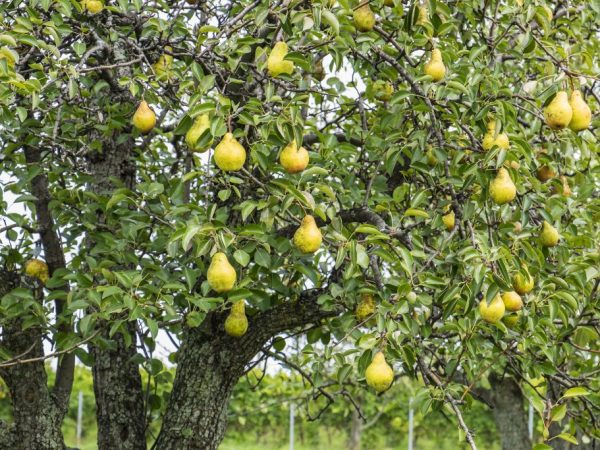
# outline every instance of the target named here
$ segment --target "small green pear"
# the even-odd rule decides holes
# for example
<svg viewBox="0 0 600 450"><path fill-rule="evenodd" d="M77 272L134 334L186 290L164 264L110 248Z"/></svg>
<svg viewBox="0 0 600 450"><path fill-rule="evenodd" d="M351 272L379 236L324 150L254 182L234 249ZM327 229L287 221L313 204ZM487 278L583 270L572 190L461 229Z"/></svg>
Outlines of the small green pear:
<svg viewBox="0 0 600 450"><path fill-rule="evenodd" d="M361 296L356 308L355 315L358 322L362 322L366 320L374 314L376 309L375 300L372 294L368 293L363 293Z"/></svg>
<svg viewBox="0 0 600 450"><path fill-rule="evenodd" d="M306 215L303 219L300 226L296 231L293 237L293 243L302 253L314 253L320 248L322 241L322 235L320 230L316 224L314 217L310 215Z"/></svg>
<svg viewBox="0 0 600 450"><path fill-rule="evenodd" d="M185 136L185 140L188 147L191 151L196 152L202 153L208 150L212 143L212 139L204 146L199 145L198 141L205 131L209 130L210 126L210 119L208 114L202 114L196 117L192 125L187 132Z"/></svg>
<svg viewBox="0 0 600 450"><path fill-rule="evenodd" d="M174 60L173 56L167 53L163 53L153 65L153 70L159 80L171 78L171 72L173 61ZM172 50L171 46L166 46L164 50L171 52Z"/></svg>
<svg viewBox="0 0 600 450"><path fill-rule="evenodd" d="M216 164L222 171L238 171L243 167L246 159L246 151L242 145L236 140L232 133L226 133L220 143L215 147L214 158Z"/></svg>
<svg viewBox="0 0 600 450"><path fill-rule="evenodd" d="M430 59L424 66L424 71L425 75L429 75L435 83L436 82L440 81L445 77L446 69L442 59L441 51L436 48L431 51Z"/></svg>
<svg viewBox="0 0 600 450"><path fill-rule="evenodd" d="M442 220L447 230L450 231L455 227L455 214L453 210L451 210L451 211L443 216L442 215Z"/></svg>
<svg viewBox="0 0 600 450"><path fill-rule="evenodd" d="M226 333L230 336L238 338L242 336L247 332L248 328L248 321L247 317L245 313L245 300L239 300L233 304L230 313L226 319L224 326Z"/></svg>
<svg viewBox="0 0 600 450"><path fill-rule="evenodd" d="M527 268L524 265L523 270L526 274L526 276L522 275L520 271L513 276L513 287L516 292L521 295L525 295L533 290L535 283L534 279L530 274Z"/></svg>
<svg viewBox="0 0 600 450"><path fill-rule="evenodd" d="M498 293L488 305L485 299L481 300L479 306L479 310L480 314L485 321L489 323L495 323L499 321L503 316L505 312L505 306L501 297Z"/></svg>
<svg viewBox="0 0 600 450"><path fill-rule="evenodd" d="M502 299L504 303L506 310L513 312L521 310L523 303L522 299L520 295L514 291L509 291L502 294Z"/></svg>
<svg viewBox="0 0 600 450"><path fill-rule="evenodd" d="M573 112L571 120L569 123L569 127L574 131L578 132L587 129L591 123L591 110L583 98L582 93L578 90L574 90L571 95L569 102Z"/></svg>
<svg viewBox="0 0 600 450"><path fill-rule="evenodd" d="M379 393L386 391L392 384L394 377L393 371L386 361L384 355L381 351L376 353L372 361L366 370L365 375L367 384Z"/></svg>
<svg viewBox="0 0 600 450"><path fill-rule="evenodd" d="M515 314L509 314L503 317L502 321L507 327L511 329L515 327L519 321L521 317L522 316L518 313L513 313Z"/></svg>
<svg viewBox="0 0 600 450"><path fill-rule="evenodd" d="M156 124L156 116L153 110L151 109L146 101L142 100L139 105L133 117L133 125L143 134L147 134L153 129Z"/></svg>
<svg viewBox="0 0 600 450"><path fill-rule="evenodd" d="M544 220L542 227L539 237L541 244L545 247L553 247L557 245L559 241L560 237L558 232L551 224Z"/></svg>
<svg viewBox="0 0 600 450"><path fill-rule="evenodd" d="M411 304L415 304L417 299L417 295L414 291L410 291L406 296L406 298L407 302Z"/></svg>
<svg viewBox="0 0 600 450"><path fill-rule="evenodd" d="M235 270L228 260L227 256L223 252L218 252L213 255L207 274L207 279L209 284L213 290L219 293L230 291L234 286L236 281L237 275Z"/></svg>
<svg viewBox="0 0 600 450"><path fill-rule="evenodd" d="M353 15L355 27L356 27L358 31L365 32L371 31L375 27L376 19L374 14L370 8L369 3L365 3L357 9L355 9Z"/></svg>
<svg viewBox="0 0 600 450"><path fill-rule="evenodd" d="M307 150L303 147L298 148L296 141L294 139L282 150L279 159L281 166L289 173L297 173L303 171L307 166L309 162L309 155Z"/></svg>
<svg viewBox="0 0 600 450"><path fill-rule="evenodd" d="M554 98L545 109L544 113L547 125L554 129L561 129L569 125L573 115L573 110L571 106L566 91L559 91Z"/></svg>
<svg viewBox="0 0 600 450"><path fill-rule="evenodd" d="M516 196L516 187L512 180L508 171L504 168L500 168L495 179L490 184L490 195L492 199L496 204L501 205L512 201Z"/></svg>
<svg viewBox="0 0 600 450"><path fill-rule="evenodd" d="M268 57L267 62L267 69L271 77L276 77L281 74L286 74L291 75L294 70L294 65L293 61L289 61L284 59L288 52L288 47L286 43L282 41L280 41L275 44Z"/></svg>
<svg viewBox="0 0 600 450"><path fill-rule="evenodd" d="M394 87L390 82L382 80L376 80L373 84L372 90L374 98L381 101L389 101L394 93Z"/></svg>

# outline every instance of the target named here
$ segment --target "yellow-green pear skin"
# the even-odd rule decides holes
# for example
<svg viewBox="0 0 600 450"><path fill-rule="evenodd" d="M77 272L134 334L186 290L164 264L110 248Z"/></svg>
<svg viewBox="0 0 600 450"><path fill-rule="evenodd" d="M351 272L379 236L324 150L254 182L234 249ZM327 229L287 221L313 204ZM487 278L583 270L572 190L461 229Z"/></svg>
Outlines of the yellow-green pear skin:
<svg viewBox="0 0 600 450"><path fill-rule="evenodd" d="M581 92L578 90L574 90L571 95L569 102L573 112L571 120L569 123L569 128L574 131L578 132L587 129L591 123L591 110L583 98Z"/></svg>
<svg viewBox="0 0 600 450"><path fill-rule="evenodd" d="M444 78L446 71L442 58L441 51L438 49L433 49L431 53L430 60L425 64L424 69L425 74L430 76L434 82L440 81Z"/></svg>
<svg viewBox="0 0 600 450"><path fill-rule="evenodd" d="M358 31L365 32L371 31L374 27L376 22L375 16L373 12L370 8L368 3L366 3L355 10L354 9L353 17L355 26Z"/></svg>
<svg viewBox="0 0 600 450"><path fill-rule="evenodd" d="M490 184L490 196L495 203L499 205L502 205L511 201L516 197L516 187L512 180L508 171L504 168L500 168L494 180Z"/></svg>
<svg viewBox="0 0 600 450"><path fill-rule="evenodd" d="M309 162L309 155L307 150L303 147L298 148L295 140L293 140L281 151L279 159L281 166L289 173L297 173L303 171L307 166Z"/></svg>
<svg viewBox="0 0 600 450"><path fill-rule="evenodd" d="M504 303L506 310L511 312L515 312L521 310L523 306L523 302L520 295L514 291L509 291L502 294L502 299Z"/></svg>
<svg viewBox="0 0 600 450"><path fill-rule="evenodd" d="M232 133L226 133L220 143L216 147L214 153L214 159L217 166L224 171L239 171L243 166L246 159L246 151L242 145L236 140Z"/></svg>
<svg viewBox="0 0 600 450"><path fill-rule="evenodd" d="M517 313L513 314L511 314L504 316L502 320L505 325L509 328L511 329L515 327L519 321L521 316Z"/></svg>
<svg viewBox="0 0 600 450"><path fill-rule="evenodd" d="M539 237L541 244L545 247L553 247L559 244L560 237L558 231L551 224L544 220L542 227Z"/></svg>
<svg viewBox="0 0 600 450"><path fill-rule="evenodd" d="M450 231L455 227L455 215L454 211L450 211L449 213L445 214L442 218L442 220L447 230Z"/></svg>
<svg viewBox="0 0 600 450"><path fill-rule="evenodd" d="M394 92L394 88L391 83L383 80L378 80L373 83L373 88L372 88L375 99L382 101L388 101L391 99Z"/></svg>
<svg viewBox="0 0 600 450"><path fill-rule="evenodd" d="M234 287L236 281L237 275L235 270L228 260L226 255L221 252L217 252L213 256L207 272L207 279L211 288L218 293L221 293L229 291Z"/></svg>
<svg viewBox="0 0 600 450"><path fill-rule="evenodd" d="M482 318L487 322L492 324L498 322L503 316L505 312L505 306L501 297L498 293L488 305L485 299L481 300L479 307L479 311Z"/></svg>
<svg viewBox="0 0 600 450"><path fill-rule="evenodd" d="M143 134L147 134L153 129L156 124L156 116L153 110L151 109L146 101L142 100L139 105L133 117L133 125Z"/></svg>
<svg viewBox="0 0 600 450"><path fill-rule="evenodd" d="M425 25L430 23L428 7L426 6L421 6L417 5L418 11L418 16L416 24L418 25L425 26Z"/></svg>
<svg viewBox="0 0 600 450"><path fill-rule="evenodd" d="M523 270L526 272L527 276L522 275L520 272L516 273L513 277L513 287L516 292L521 295L525 295L533 290L535 283L534 279L530 274L527 268L524 267Z"/></svg>
<svg viewBox="0 0 600 450"><path fill-rule="evenodd" d="M487 131L482 142L482 146L485 151L490 150L494 145L502 149L509 149L510 145L509 139L506 133L498 133L496 136L496 121L495 120L488 122Z"/></svg>
<svg viewBox="0 0 600 450"><path fill-rule="evenodd" d="M314 217L310 215L306 215L303 219L300 226L296 231L293 237L293 243L302 253L314 253L320 248L322 241L322 235L320 230L316 224Z"/></svg>
<svg viewBox="0 0 600 450"><path fill-rule="evenodd" d="M48 266L44 261L37 259L31 259L25 263L25 274L30 277L37 278L44 284L49 280L49 270Z"/></svg>
<svg viewBox="0 0 600 450"><path fill-rule="evenodd" d="M294 70L294 63L284 59L288 52L288 47L286 43L282 41L276 43L271 51L267 60L267 69L270 76L275 77L279 76L281 74L286 74L291 75Z"/></svg>
<svg viewBox="0 0 600 450"><path fill-rule="evenodd" d="M378 351L375 355L371 363L366 369L365 376L367 384L379 393L386 391L392 384L394 377L393 371L386 361L383 353Z"/></svg>
<svg viewBox="0 0 600 450"><path fill-rule="evenodd" d="M366 320L374 314L376 309L375 304L375 300L372 294L368 293L363 293L360 298L359 302L357 305L355 313L357 321L362 322Z"/></svg>
<svg viewBox="0 0 600 450"><path fill-rule="evenodd" d="M171 74L171 70L174 58L171 54L163 53L153 65L153 69L158 79L162 79L169 78ZM172 51L171 47L167 46L164 50Z"/></svg>
<svg viewBox="0 0 600 450"><path fill-rule="evenodd" d="M97 14L101 12L104 8L104 3L100 0L83 0L81 4L90 14Z"/></svg>
<svg viewBox="0 0 600 450"><path fill-rule="evenodd" d="M226 333L230 336L238 338L242 336L247 332L248 328L248 321L247 317L245 313L245 304L244 300L240 300L234 303L228 316L225 321L224 327Z"/></svg>
<svg viewBox="0 0 600 450"><path fill-rule="evenodd" d="M569 102L568 96L565 91L559 91L551 102L547 106L544 111L544 113L547 125L554 129L561 129L569 125L573 115L573 110Z"/></svg>
<svg viewBox="0 0 600 450"><path fill-rule="evenodd" d="M204 132L210 128L210 119L208 114L202 114L195 118L194 122L187 132L185 136L185 140L188 147L191 151L196 152L202 153L209 149L212 143L212 139L208 144L204 146L200 146L197 141L201 137Z"/></svg>

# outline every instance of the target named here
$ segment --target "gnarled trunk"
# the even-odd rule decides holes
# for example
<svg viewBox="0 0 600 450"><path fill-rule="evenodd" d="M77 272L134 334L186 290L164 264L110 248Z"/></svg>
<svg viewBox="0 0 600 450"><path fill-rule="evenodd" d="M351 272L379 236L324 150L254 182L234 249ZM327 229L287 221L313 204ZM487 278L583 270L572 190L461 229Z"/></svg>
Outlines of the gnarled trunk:
<svg viewBox="0 0 600 450"><path fill-rule="evenodd" d="M505 377L500 380L492 380L493 390L489 391L489 399L493 406L493 414L500 435L503 450L531 450L532 446L528 433L527 424L527 419L524 407L523 396L519 386L513 378Z"/></svg>

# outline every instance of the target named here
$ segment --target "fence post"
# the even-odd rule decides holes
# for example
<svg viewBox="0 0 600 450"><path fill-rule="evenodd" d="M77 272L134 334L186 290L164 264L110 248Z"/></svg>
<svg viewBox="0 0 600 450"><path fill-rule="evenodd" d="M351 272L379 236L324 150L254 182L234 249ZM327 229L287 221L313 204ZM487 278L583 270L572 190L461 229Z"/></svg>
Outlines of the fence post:
<svg viewBox="0 0 600 450"><path fill-rule="evenodd" d="M295 404L292 402L290 402L290 421L289 428L290 450L294 450L294 432L295 410Z"/></svg>
<svg viewBox="0 0 600 450"><path fill-rule="evenodd" d="M408 421L409 419L408 428L408 450L413 450L413 438L414 416L414 411L412 405L413 399L412 396L409 400L409 412Z"/></svg>
<svg viewBox="0 0 600 450"><path fill-rule="evenodd" d="M533 436L534 416L534 411L533 406L530 402L529 404L528 425L528 432L530 440L533 441Z"/></svg>

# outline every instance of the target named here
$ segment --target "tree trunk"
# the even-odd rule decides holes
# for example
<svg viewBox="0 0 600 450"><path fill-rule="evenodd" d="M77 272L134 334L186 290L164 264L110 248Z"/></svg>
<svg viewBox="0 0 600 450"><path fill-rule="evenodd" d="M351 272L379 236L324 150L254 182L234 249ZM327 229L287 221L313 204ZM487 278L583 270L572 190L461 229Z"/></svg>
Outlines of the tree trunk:
<svg viewBox="0 0 600 450"><path fill-rule="evenodd" d="M500 380L490 380L493 388L489 393L488 397L493 406L493 415L501 438L502 450L531 450L532 446L528 433L527 424L527 419L523 402L523 397L519 385L511 378L505 377Z"/></svg>
<svg viewBox="0 0 600 450"><path fill-rule="evenodd" d="M351 420L351 427L348 445L348 450L361 450L361 442L362 426L363 426L361 418L356 409L354 409L352 413Z"/></svg>

